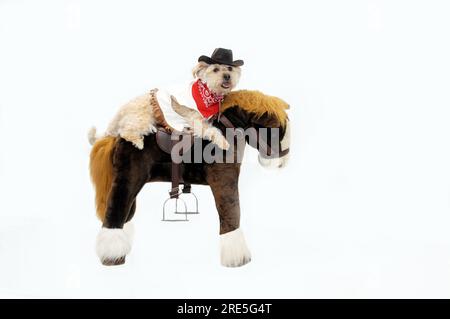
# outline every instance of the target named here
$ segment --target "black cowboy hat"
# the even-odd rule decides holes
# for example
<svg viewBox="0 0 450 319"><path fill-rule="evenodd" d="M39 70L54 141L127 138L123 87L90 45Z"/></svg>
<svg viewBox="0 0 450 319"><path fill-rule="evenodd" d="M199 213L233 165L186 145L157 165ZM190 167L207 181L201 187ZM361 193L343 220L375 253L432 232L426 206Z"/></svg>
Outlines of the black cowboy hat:
<svg viewBox="0 0 450 319"><path fill-rule="evenodd" d="M204 62L208 64L221 64L233 66L241 66L245 63L244 62L243 60L237 60L233 61L233 55L232 50L220 48L216 48L210 57L203 55L199 57L198 62Z"/></svg>

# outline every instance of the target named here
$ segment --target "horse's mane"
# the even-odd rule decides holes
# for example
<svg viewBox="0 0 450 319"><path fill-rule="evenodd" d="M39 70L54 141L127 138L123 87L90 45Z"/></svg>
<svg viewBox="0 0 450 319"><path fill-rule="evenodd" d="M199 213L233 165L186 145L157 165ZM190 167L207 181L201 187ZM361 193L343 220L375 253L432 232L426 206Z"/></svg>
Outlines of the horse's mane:
<svg viewBox="0 0 450 319"><path fill-rule="evenodd" d="M238 106L247 111L255 114L258 116L262 116L266 114L275 116L283 126L286 122L287 116L286 109L290 108L286 102L279 98L272 96L266 95L258 91L241 90L229 93L225 98L222 104L221 109L222 112L231 107Z"/></svg>

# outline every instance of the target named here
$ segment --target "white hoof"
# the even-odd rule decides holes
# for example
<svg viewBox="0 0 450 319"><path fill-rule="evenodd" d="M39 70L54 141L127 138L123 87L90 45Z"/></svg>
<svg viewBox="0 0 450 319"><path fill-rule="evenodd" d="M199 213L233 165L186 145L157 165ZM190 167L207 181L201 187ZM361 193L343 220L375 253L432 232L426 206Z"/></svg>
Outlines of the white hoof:
<svg viewBox="0 0 450 319"><path fill-rule="evenodd" d="M258 156L258 160L261 166L267 169L278 169L283 168L287 165L289 158L289 154L279 158L272 158L268 159L260 156L259 154Z"/></svg>
<svg viewBox="0 0 450 319"><path fill-rule="evenodd" d="M134 235L135 231L134 225L131 221L124 224L123 229L128 238L130 245L132 245L134 239Z"/></svg>
<svg viewBox="0 0 450 319"><path fill-rule="evenodd" d="M105 228L103 227L100 231L97 237L96 246L96 251L98 256L103 264L108 265L116 265L123 264L125 260L125 256L131 251L131 242L126 232L122 229L117 228L113 229Z"/></svg>
<svg viewBox="0 0 450 319"><path fill-rule="evenodd" d="M246 244L245 239L243 233L240 228L235 230L221 235L220 241L221 249L221 265L228 267L237 267L242 266L246 264L251 261L251 254Z"/></svg>

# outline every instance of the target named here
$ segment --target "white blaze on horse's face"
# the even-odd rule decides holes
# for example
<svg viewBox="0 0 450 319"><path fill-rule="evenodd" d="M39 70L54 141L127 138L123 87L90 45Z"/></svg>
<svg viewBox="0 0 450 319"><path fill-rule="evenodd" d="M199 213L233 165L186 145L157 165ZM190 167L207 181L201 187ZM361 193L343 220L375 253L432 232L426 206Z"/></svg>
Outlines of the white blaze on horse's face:
<svg viewBox="0 0 450 319"><path fill-rule="evenodd" d="M258 155L258 160L261 165L265 168L272 169L277 169L282 168L286 166L289 158L289 153L281 157L273 158L265 158L260 155ZM288 119L286 122L286 130L282 140L281 139L280 146L280 151L282 151L290 147L290 122Z"/></svg>

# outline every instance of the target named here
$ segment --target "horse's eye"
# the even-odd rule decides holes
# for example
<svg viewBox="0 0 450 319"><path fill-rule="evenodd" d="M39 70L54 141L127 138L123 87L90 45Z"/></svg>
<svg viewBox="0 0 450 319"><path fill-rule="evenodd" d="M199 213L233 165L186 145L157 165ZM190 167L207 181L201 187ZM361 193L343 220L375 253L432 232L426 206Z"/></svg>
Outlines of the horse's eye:
<svg viewBox="0 0 450 319"><path fill-rule="evenodd" d="M228 72L229 70L231 72L233 69L230 65L228 68Z"/></svg>
<svg viewBox="0 0 450 319"><path fill-rule="evenodd" d="M215 68L214 67L213 72L216 72L216 74L219 70L219 68Z"/></svg>

